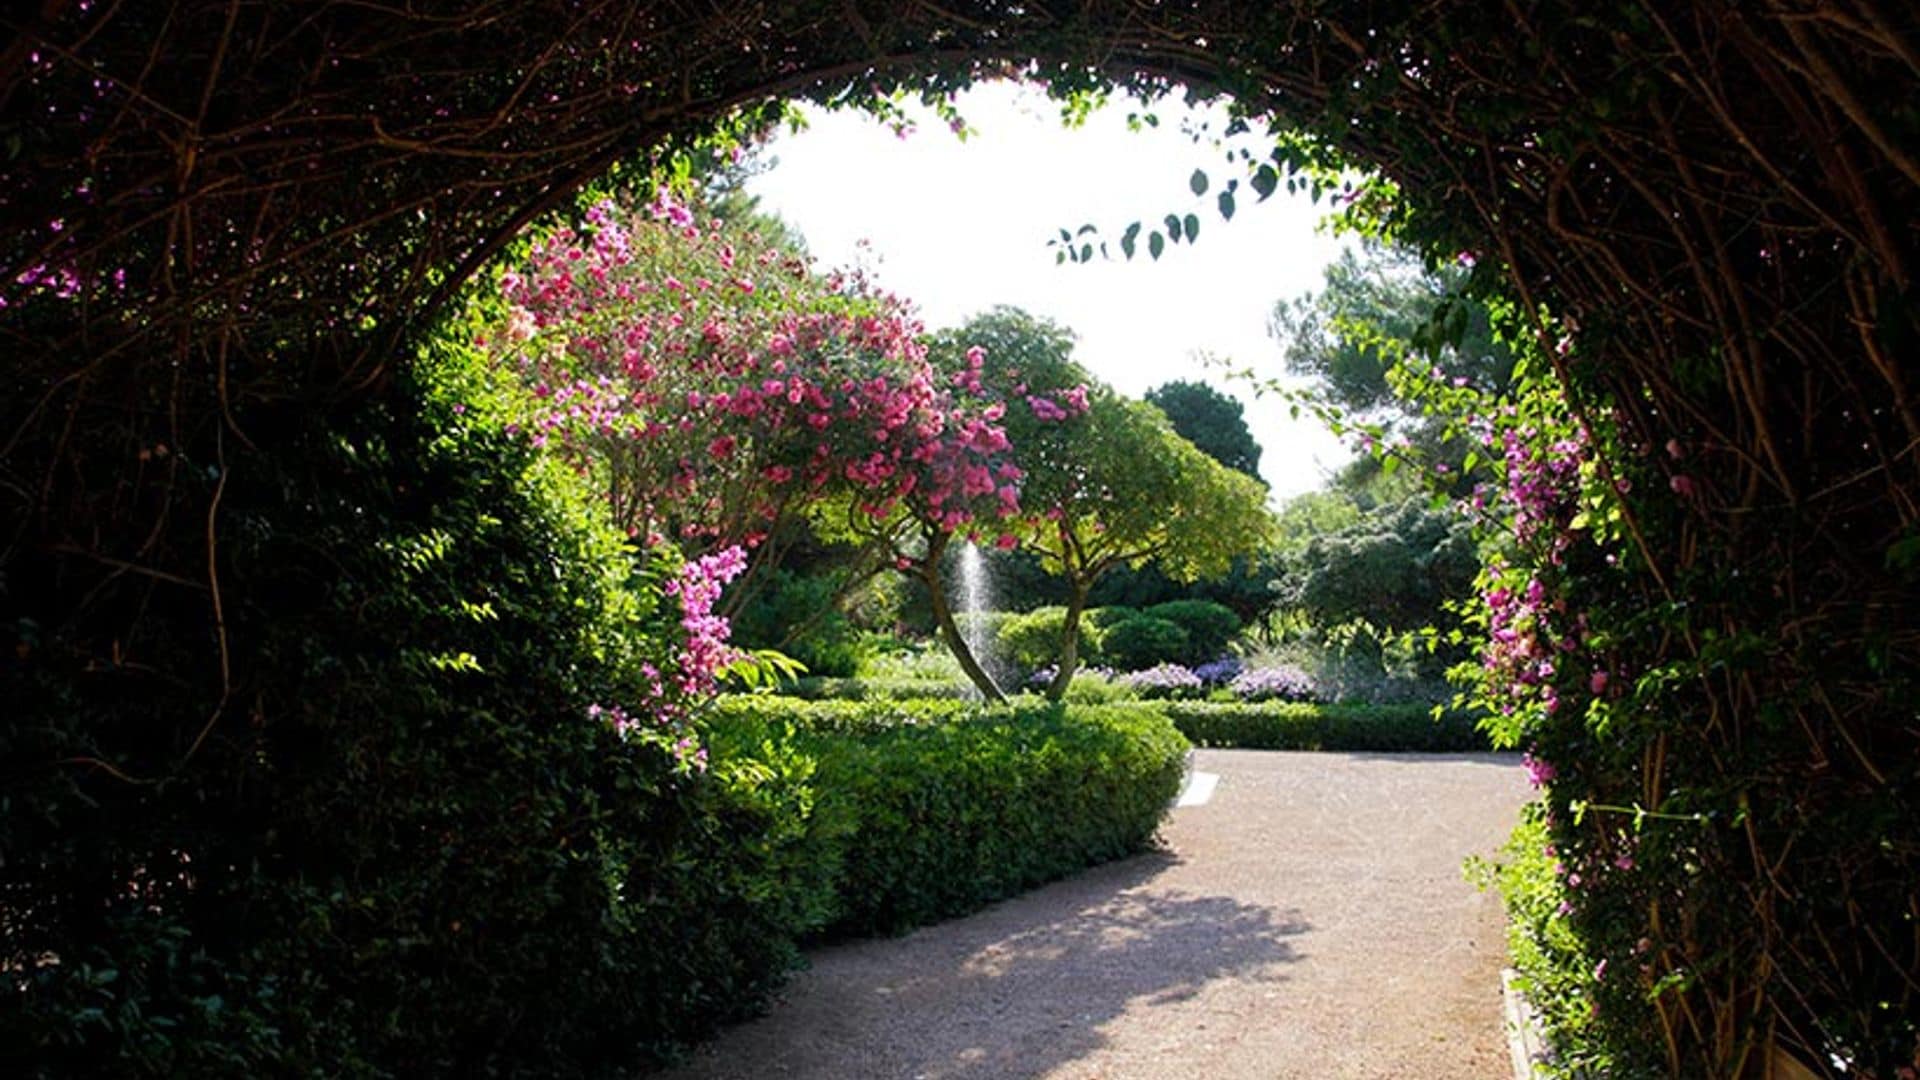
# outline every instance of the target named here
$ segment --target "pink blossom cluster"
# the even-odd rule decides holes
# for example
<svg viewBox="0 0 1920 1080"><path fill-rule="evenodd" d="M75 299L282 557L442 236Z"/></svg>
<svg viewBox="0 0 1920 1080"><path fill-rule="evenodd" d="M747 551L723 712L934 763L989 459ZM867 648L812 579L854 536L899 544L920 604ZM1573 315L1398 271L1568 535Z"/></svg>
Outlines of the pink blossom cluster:
<svg viewBox="0 0 1920 1080"><path fill-rule="evenodd" d="M643 215L625 215L606 202L591 209L584 230L560 229L535 244L524 267L500 279L509 317L484 344L522 373L535 404L529 432L537 442L556 444L584 472L603 471L615 517L634 532L664 532L692 544L748 541L797 501L850 493L858 510L884 517L909 498L948 528L1017 512L1021 475L1000 422L1006 405L990 400L977 375L985 355L974 353L972 376L939 383L926 360L920 327L899 299L872 291L858 275L821 275L753 235L697 225L691 212L663 192ZM1033 404L1064 417L1085 406L1081 399Z"/></svg>
<svg viewBox="0 0 1920 1080"><path fill-rule="evenodd" d="M685 644L675 656L677 689L684 698L697 699L709 696L716 690L715 682L719 671L739 656L729 643L730 623L712 610L726 585L746 570L747 560L745 549L735 546L689 561L665 587L665 593L679 598L682 611L681 627L686 633Z"/></svg>
<svg viewBox="0 0 1920 1080"><path fill-rule="evenodd" d="M663 587L664 594L678 599L680 640L673 656L672 672L664 673L651 662L639 665L645 683L632 712L623 706L589 705L588 719L605 722L623 739L652 737L665 745L682 771L700 771L705 769L708 755L688 727L689 709L716 694L718 674L739 656L729 643L730 622L713 610L725 586L746 570L746 551L735 546L689 561ZM650 723L640 720L641 715L652 718Z"/></svg>

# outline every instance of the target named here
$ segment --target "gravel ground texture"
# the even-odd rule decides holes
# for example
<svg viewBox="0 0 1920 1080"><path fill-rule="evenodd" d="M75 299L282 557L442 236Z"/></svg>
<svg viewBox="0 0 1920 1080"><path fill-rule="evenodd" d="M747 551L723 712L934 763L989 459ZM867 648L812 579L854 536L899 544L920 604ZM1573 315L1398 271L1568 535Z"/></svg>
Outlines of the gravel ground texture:
<svg viewBox="0 0 1920 1080"><path fill-rule="evenodd" d="M1491 1079L1511 1075L1502 1017L1503 920L1497 896L1478 892L1461 875L1466 856L1491 854L1514 824L1530 790L1516 756L1331 754L1216 750L1197 752L1193 769L1221 777L1209 802L1175 809L1164 831L1165 851L1110 864L965 917L894 938L818 949L767 1016L728 1031L667 1075L674 1080L801 1078L812 1080L1199 1080Z"/></svg>

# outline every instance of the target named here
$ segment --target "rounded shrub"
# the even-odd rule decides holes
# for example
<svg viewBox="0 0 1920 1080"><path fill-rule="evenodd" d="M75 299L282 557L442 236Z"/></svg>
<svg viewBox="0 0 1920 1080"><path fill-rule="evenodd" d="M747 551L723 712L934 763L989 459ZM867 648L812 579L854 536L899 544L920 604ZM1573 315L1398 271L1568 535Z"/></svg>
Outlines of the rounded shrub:
<svg viewBox="0 0 1920 1080"><path fill-rule="evenodd" d="M1191 666L1205 663L1221 656L1241 629L1240 619L1231 609L1210 600L1186 599L1157 604L1143 610L1143 615L1176 624L1184 631L1187 641L1183 652L1168 659Z"/></svg>
<svg viewBox="0 0 1920 1080"><path fill-rule="evenodd" d="M1101 655L1116 668L1127 671L1136 671L1178 661L1188 651L1189 641L1186 631L1179 625L1167 620L1142 614L1113 623L1105 632L1101 644Z"/></svg>
<svg viewBox="0 0 1920 1080"><path fill-rule="evenodd" d="M1058 606L1045 606L1026 613L1008 616L999 626L997 641L1002 658L1021 672L1030 672L1057 662L1064 632L1066 608Z"/></svg>

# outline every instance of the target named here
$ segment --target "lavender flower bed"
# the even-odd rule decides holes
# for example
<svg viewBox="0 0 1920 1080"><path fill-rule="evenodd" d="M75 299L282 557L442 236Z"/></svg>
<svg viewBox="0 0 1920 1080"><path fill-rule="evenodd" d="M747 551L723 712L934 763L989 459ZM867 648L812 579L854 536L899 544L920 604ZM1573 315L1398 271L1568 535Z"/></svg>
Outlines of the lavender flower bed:
<svg viewBox="0 0 1920 1080"><path fill-rule="evenodd" d="M1227 685L1243 673L1244 663L1237 657L1227 656L1203 664L1193 669L1193 673L1208 687Z"/></svg>
<svg viewBox="0 0 1920 1080"><path fill-rule="evenodd" d="M1320 698L1319 689L1312 678L1297 668L1288 666L1244 670L1233 678L1228 687L1242 701L1314 701Z"/></svg>
<svg viewBox="0 0 1920 1080"><path fill-rule="evenodd" d="M1200 693L1204 688L1204 683L1195 672L1181 665L1166 663L1151 668L1131 673L1124 677L1125 683L1143 697L1171 697Z"/></svg>

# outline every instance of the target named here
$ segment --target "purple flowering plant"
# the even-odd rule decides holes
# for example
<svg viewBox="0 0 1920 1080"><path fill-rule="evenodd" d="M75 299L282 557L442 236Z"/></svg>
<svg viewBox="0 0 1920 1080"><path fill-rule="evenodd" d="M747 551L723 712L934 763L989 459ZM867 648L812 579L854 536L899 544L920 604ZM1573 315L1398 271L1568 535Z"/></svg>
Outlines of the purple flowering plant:
<svg viewBox="0 0 1920 1080"><path fill-rule="evenodd" d="M1312 678L1296 667L1281 665L1246 670L1235 677L1228 686L1236 697L1244 701L1313 701L1320 697L1319 689Z"/></svg>

